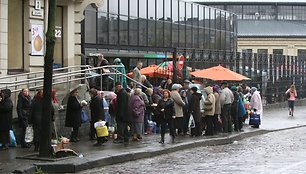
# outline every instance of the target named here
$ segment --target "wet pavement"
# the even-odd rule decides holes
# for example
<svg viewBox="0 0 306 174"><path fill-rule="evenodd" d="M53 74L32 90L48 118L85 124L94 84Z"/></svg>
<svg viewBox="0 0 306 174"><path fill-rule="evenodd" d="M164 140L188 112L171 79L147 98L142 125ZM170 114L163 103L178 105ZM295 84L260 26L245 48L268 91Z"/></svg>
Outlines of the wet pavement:
<svg viewBox="0 0 306 174"><path fill-rule="evenodd" d="M174 145L169 142L170 138L166 141L165 145L161 145L158 143L159 139L159 135L152 135L144 136L144 139L140 142L131 142L127 145L119 144L114 144L111 140L100 147L94 147L93 145L96 141L90 141L86 139L79 141L81 142L71 144L70 147L78 153L84 155L84 158L75 158L72 160L68 160L56 162L58 164L67 162L68 163L75 163L81 161L88 161L96 159L103 157L110 157L114 158L116 155L119 156L123 154L126 154L142 152L154 152L154 150L160 150L160 152L164 152L163 149L170 149L175 146L177 147L185 145L188 149L188 143L192 143L196 142L200 140L207 140L223 138L229 136L226 134L207 138L207 137L194 138L186 137L178 137ZM306 125L306 110L302 107L297 107L296 112L294 117L288 117L288 113L286 109L269 110L264 112L262 123L260 130L266 129L271 131L275 130L284 129ZM20 159L16 159L16 156L23 156L29 154L33 154L33 148L29 149L12 148L7 151L0 151L0 173L8 173L18 169L30 166L39 162L39 161L28 160ZM252 132L259 129L254 129L247 125L244 129L246 131L242 133ZM225 149L229 147L225 146L217 146L208 148L221 148ZM242 160L240 163L237 162L238 167L242 163L244 163L243 159L239 159ZM203 152L200 156L205 156L209 155ZM163 167L166 169L171 168L171 165ZM231 136L240 134L238 133L232 133ZM192 154L198 155L194 150ZM199 165L198 171L202 170ZM150 165L150 161L149 163L144 165ZM173 160L180 162L180 160ZM210 151L216 151L214 149ZM97 164L92 166L98 166ZM232 166L226 166L230 168ZM137 165L135 168L139 167ZM230 148L227 150L230 151ZM103 166L102 164L99 166Z"/></svg>
<svg viewBox="0 0 306 174"><path fill-rule="evenodd" d="M91 173L89 174L108 173L122 173L126 174L139 173L211 173L230 174L234 173L239 174L267 174L306 174L306 145L306 135L305 137L306 127L270 133L249 138L226 145L194 148L175 152L148 159L143 159L116 165L112 165L100 168L80 172L80 174Z"/></svg>

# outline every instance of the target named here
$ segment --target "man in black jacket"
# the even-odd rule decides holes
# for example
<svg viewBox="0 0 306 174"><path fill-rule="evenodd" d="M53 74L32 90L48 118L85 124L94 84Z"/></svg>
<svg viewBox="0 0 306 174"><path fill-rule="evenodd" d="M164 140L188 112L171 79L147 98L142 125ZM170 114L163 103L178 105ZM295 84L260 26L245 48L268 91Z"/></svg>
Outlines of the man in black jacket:
<svg viewBox="0 0 306 174"><path fill-rule="evenodd" d="M128 106L129 100L129 96L125 89L123 88L121 83L120 82L116 82L115 87L116 88L117 100L116 114L117 130L118 138L114 140L114 143L119 143L128 142L129 138L128 137L128 129L129 117Z"/></svg>

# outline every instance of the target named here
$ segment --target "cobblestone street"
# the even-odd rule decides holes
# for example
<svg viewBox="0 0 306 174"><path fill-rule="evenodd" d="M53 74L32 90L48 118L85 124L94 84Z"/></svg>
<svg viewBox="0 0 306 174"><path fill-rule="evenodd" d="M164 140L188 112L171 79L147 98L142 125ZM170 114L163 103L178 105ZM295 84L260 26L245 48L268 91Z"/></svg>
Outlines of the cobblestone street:
<svg viewBox="0 0 306 174"><path fill-rule="evenodd" d="M126 174L139 173L218 173L227 174L234 173L238 174L247 173L251 174L266 173L273 173L277 174L288 173L301 174L306 172L305 158L306 152L306 138L305 136L306 128L299 128L290 130L271 133L265 135L257 136L227 145L195 148L168 154L148 159L144 159L121 164L108 166L96 169L81 172L82 174L89 173L122 173Z"/></svg>

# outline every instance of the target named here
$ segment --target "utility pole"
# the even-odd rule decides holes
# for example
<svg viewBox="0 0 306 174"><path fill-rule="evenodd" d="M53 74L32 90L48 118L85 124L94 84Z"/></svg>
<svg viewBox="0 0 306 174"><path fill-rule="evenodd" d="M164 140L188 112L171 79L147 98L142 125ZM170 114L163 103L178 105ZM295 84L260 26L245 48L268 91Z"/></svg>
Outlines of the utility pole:
<svg viewBox="0 0 306 174"><path fill-rule="evenodd" d="M40 141L39 156L44 157L49 157L52 155L51 146L51 95L52 85L53 67L54 57L53 59L54 54L55 40L56 40L55 33L55 16L56 4L56 0L48 0L48 6L49 4L48 13L48 27L46 35L46 53L44 59L44 75L43 98L43 112L41 126L43 130L40 133Z"/></svg>

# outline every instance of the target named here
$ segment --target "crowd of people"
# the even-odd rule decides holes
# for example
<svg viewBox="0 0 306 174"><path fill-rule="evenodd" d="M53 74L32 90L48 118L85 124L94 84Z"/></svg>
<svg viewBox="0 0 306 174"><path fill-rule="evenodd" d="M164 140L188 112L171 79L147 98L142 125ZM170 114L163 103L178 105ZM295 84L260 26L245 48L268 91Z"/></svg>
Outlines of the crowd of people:
<svg viewBox="0 0 306 174"><path fill-rule="evenodd" d="M163 144L165 141L165 135L168 129L171 138L171 142L175 142L175 137L188 135L196 137L205 136L212 136L221 133L239 132L243 130L243 123L249 114L248 110L258 113L262 119L263 110L260 92L254 87L249 87L245 85L230 85L225 82L218 84L205 85L195 84L186 79L181 83L173 83L171 79L165 79L155 88L145 76L141 74L142 63L138 62L134 70L134 81L126 85L126 79L118 80L115 84L115 92L109 92L106 94L102 91L93 88L88 91L92 99L88 102L80 102L78 95L78 89L74 89L70 93L67 104L65 126L73 128L69 139L72 142L79 142L78 133L79 128L82 124L82 111L83 107L89 105L90 113L90 131L89 138L96 141L95 146L100 146L108 140L106 137L101 138L97 132L98 123L104 124L108 127L114 138L114 143L123 143L131 140L137 142L142 140L143 135L152 133L152 122L155 127L155 133L160 133L161 137L159 143ZM34 138L33 142L36 152L39 148L39 135L41 131L42 103L43 91L39 89L32 100L27 89L22 89L18 97L17 110L19 125L22 131L20 138L21 147L26 148L30 147L30 144L25 142L25 134L27 126L32 124L34 131ZM12 116L13 104L10 98L10 90L6 89L1 91L0 112L1 112L0 123L0 142L2 145L1 149L7 149L7 145L9 141L9 135L6 130L12 130ZM294 106L294 100L297 95L294 86L293 86L285 92L289 95L289 114L293 116ZM58 100L54 89L52 92L52 117L54 122L54 111L58 105ZM259 125L252 125L258 129ZM116 63L121 64L120 59Z"/></svg>

